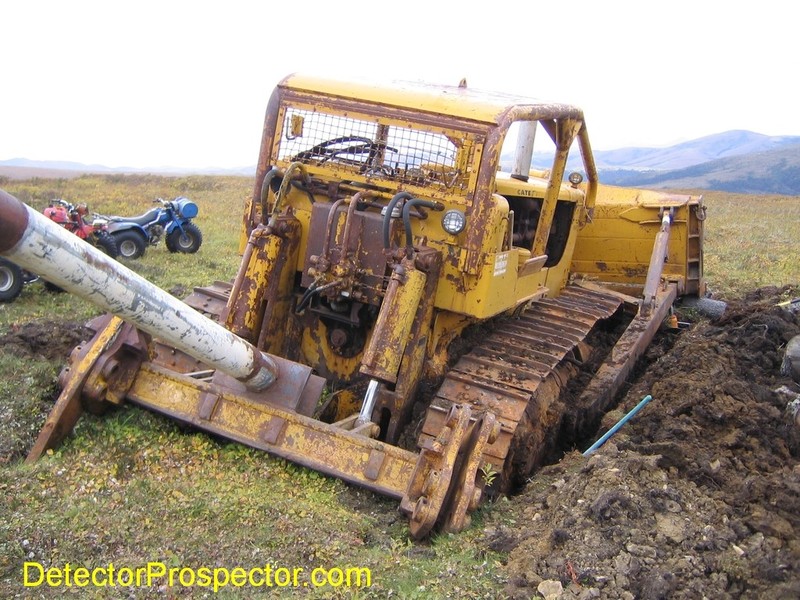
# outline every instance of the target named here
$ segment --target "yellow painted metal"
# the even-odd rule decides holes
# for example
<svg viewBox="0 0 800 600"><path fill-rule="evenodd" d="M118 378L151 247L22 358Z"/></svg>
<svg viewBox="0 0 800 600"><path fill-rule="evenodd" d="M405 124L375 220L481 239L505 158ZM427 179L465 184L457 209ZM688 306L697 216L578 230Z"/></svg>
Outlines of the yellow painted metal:
<svg viewBox="0 0 800 600"><path fill-rule="evenodd" d="M656 235L661 228L661 208L672 208L674 212L666 260L663 270L663 278L678 283L680 293L696 293L701 289L703 220L702 198L695 196L670 194L600 185L592 222L579 231L572 260L572 270L575 274L606 282L638 286L644 284ZM687 281L690 289L686 289Z"/></svg>
<svg viewBox="0 0 800 600"><path fill-rule="evenodd" d="M301 225L295 217L283 215L273 219L269 227L259 226L252 231L235 281L228 300L224 322L229 330L253 343L257 343L259 348L274 354L280 354L283 346L285 328L294 282Z"/></svg>
<svg viewBox="0 0 800 600"><path fill-rule="evenodd" d="M267 248L268 262L271 266L272 273L267 276L267 299L268 303L257 342L258 347L270 353L284 354L286 343L294 343L294 340L287 340L287 323L290 318L296 268L300 246L299 240L302 230L299 220L292 217L281 216L276 219L273 228L280 231L280 235L274 235Z"/></svg>
<svg viewBox="0 0 800 600"><path fill-rule="evenodd" d="M538 198L543 198L547 190L547 183L550 174L550 170L531 170L528 181L522 181L512 178L509 173L499 172L496 177L495 182L496 191L499 195ZM565 184L559 189L558 199L580 203L584 201L585 193L583 189Z"/></svg>
<svg viewBox="0 0 800 600"><path fill-rule="evenodd" d="M406 259L400 264L401 272L395 271L391 277L383 303L375 325L370 343L364 354L360 372L371 377L393 383L397 381L397 374L422 295L426 280L426 275L415 268L412 260Z"/></svg>
<svg viewBox="0 0 800 600"><path fill-rule="evenodd" d="M432 85L419 82L401 82L391 81L377 83L375 79L360 81L351 79L346 82L305 75L295 74L282 80L280 87L332 97L357 98L361 101L401 108L413 111L447 115L468 120L495 125L504 114L523 107L536 115L546 115L556 111L569 113L582 120L582 112L579 108L563 104L548 103L533 98L478 90L467 87Z"/></svg>
<svg viewBox="0 0 800 600"><path fill-rule="evenodd" d="M351 357L345 357L334 352L327 340L327 327L321 320L317 320L313 326L305 328L302 333L301 348L303 363L320 367L323 372L327 372L336 378L345 381L349 381L356 375L361 364L363 351ZM366 344L370 342L372 331L369 331Z"/></svg>
<svg viewBox="0 0 800 600"><path fill-rule="evenodd" d="M67 434L71 431L81 414L80 394L85 382L97 360L114 342L124 326L124 322L118 317L113 317L97 339L77 361L72 367L69 379L60 394L44 425L26 459L26 463L32 463L39 459L46 450L56 447Z"/></svg>
<svg viewBox="0 0 800 600"><path fill-rule="evenodd" d="M243 254L249 239L249 233L253 227L253 215L254 213L253 198L249 196L245 201L243 216L240 226L238 250L239 254Z"/></svg>
<svg viewBox="0 0 800 600"><path fill-rule="evenodd" d="M247 340L256 341L264 309L263 303L267 285L272 275L282 240L273 235L265 228L257 228L252 231L248 244L251 247L246 250L240 269L243 277L243 285L233 291L228 301L225 327Z"/></svg>
<svg viewBox="0 0 800 600"><path fill-rule="evenodd" d="M441 311L436 314L433 323L432 330L427 343L427 354L429 358L425 365L426 377L437 378L444 375L448 366L448 349L451 342L462 334L465 328L474 323L475 319L453 312Z"/></svg>
<svg viewBox="0 0 800 600"><path fill-rule="evenodd" d="M215 386L156 366L151 363L144 363L127 395L128 400L210 432L229 438L336 477L398 499L402 498L408 486L418 458L416 454L321 422L267 403L252 400ZM209 392L219 395L215 410L207 420L200 416L203 394Z"/></svg>
<svg viewBox="0 0 800 600"><path fill-rule="evenodd" d="M534 257L545 255L547 243L551 230L551 226L560 194L567 156L571 145L581 126L582 122L571 119L557 121L556 128L556 151L552 170L545 195L531 251Z"/></svg>

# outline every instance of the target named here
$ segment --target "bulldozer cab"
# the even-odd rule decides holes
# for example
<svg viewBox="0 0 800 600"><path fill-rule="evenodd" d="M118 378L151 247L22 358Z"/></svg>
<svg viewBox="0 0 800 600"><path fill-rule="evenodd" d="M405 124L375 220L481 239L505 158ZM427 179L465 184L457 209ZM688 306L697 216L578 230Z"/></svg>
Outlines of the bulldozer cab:
<svg viewBox="0 0 800 600"><path fill-rule="evenodd" d="M596 173L592 162L584 166L590 183L582 189L562 183L569 149L580 135L587 140L581 111L566 105L530 104L530 100L457 88L404 84L383 88L350 86L345 90L333 82L291 76L276 89L268 111L254 197L240 244L242 252L250 232L267 214L291 205L295 216L308 224L309 237L301 239L300 246L308 249L306 260L333 252L324 209L315 209L315 203L358 192L372 203L362 202L361 217L375 212L376 229L365 228L356 262L364 263L363 274L345 291L377 304L382 296L383 277L390 267L381 256L393 247L405 247L409 254L420 240L445 258L435 301L436 308L475 318L488 318L564 286L569 267L568 244L574 242L576 226L586 222L596 187ZM538 126L554 143L549 170L530 173L531 152L525 153ZM421 206L409 212L410 218L384 214L388 201L399 191L434 203L432 211ZM521 130L515 174L500 174L501 151L510 131ZM279 180L267 178L271 168L290 169L293 164L306 180L280 194ZM313 284L314 276L300 264L304 288ZM383 238L384 220L392 221L390 246ZM270 179L271 191L262 183Z"/></svg>

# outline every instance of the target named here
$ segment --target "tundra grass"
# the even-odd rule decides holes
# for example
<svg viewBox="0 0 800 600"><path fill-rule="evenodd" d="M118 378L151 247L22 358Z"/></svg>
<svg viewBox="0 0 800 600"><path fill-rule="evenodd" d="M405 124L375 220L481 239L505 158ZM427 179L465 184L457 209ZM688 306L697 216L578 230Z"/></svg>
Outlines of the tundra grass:
<svg viewBox="0 0 800 600"><path fill-rule="evenodd" d="M165 587L163 582L140 588L23 587L24 562L53 566L132 568L152 562L171 568L251 568L263 565L293 570L369 568L371 587L315 587L300 584L293 592L311 598L495 598L503 595L502 555L487 549L485 528L505 522L501 504L489 504L475 513L472 526L458 535L439 535L424 543L410 543L406 519L397 513L396 502L240 445L180 427L170 420L127 405L103 417L84 416L64 444L32 466L21 463L56 396L56 377L64 360L22 358L0 350L0 554L0 597L63 597L69 590L83 597L283 597L288 588L223 587L216 594L207 587ZM252 189L252 179L220 177L168 178L136 175L6 182L4 188L40 211L52 197L87 203L92 211L133 215L146 211L156 197L188 196L201 206L197 223L204 235L203 248L195 255L171 255L163 245L149 248L142 259L125 264L180 298L194 286L233 278L238 264L238 236L244 202ZM705 264L710 287L723 297L732 297L749 287L800 283L800 263L797 240L800 233L800 199L707 193ZM93 306L68 294L51 294L35 282L12 305L0 305L0 336L33 320L83 321L99 312Z"/></svg>
<svg viewBox="0 0 800 600"><path fill-rule="evenodd" d="M710 289L722 298L739 297L743 291L765 286L792 286L796 289L800 281L800 197L768 195L743 195L718 192L706 192L703 197L708 208L705 241L705 273Z"/></svg>

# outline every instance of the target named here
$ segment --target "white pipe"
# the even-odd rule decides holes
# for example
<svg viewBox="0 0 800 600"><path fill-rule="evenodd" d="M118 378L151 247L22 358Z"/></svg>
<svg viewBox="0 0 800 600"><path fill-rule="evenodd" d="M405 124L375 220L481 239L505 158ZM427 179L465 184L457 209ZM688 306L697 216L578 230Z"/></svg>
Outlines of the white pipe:
<svg viewBox="0 0 800 600"><path fill-rule="evenodd" d="M169 343L178 349L201 361L210 365L243 382L247 387L256 391L266 389L275 381L278 375L277 365L267 356L248 343L112 259L26 205L22 205L27 211L27 225L17 243L2 254L20 266L41 276L68 291L132 323L142 330Z"/></svg>

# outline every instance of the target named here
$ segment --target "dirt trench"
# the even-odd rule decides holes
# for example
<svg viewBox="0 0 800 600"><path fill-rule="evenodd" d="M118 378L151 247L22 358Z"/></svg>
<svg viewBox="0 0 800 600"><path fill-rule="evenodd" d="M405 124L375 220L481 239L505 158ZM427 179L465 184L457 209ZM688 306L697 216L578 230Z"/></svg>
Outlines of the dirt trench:
<svg viewBox="0 0 800 600"><path fill-rule="evenodd" d="M577 450L535 475L526 489L510 501L513 526L488 527L486 544L507 553L508 596L514 598L751 598L800 598L800 430L791 420L785 408L800 387L779 373L786 343L800 332L800 317L776 306L783 290L770 288L755 291L730 304L721 320L699 324L671 339L664 334L653 344L619 408L606 416L599 433L603 433L648 393L654 400L593 456L585 459Z"/></svg>

